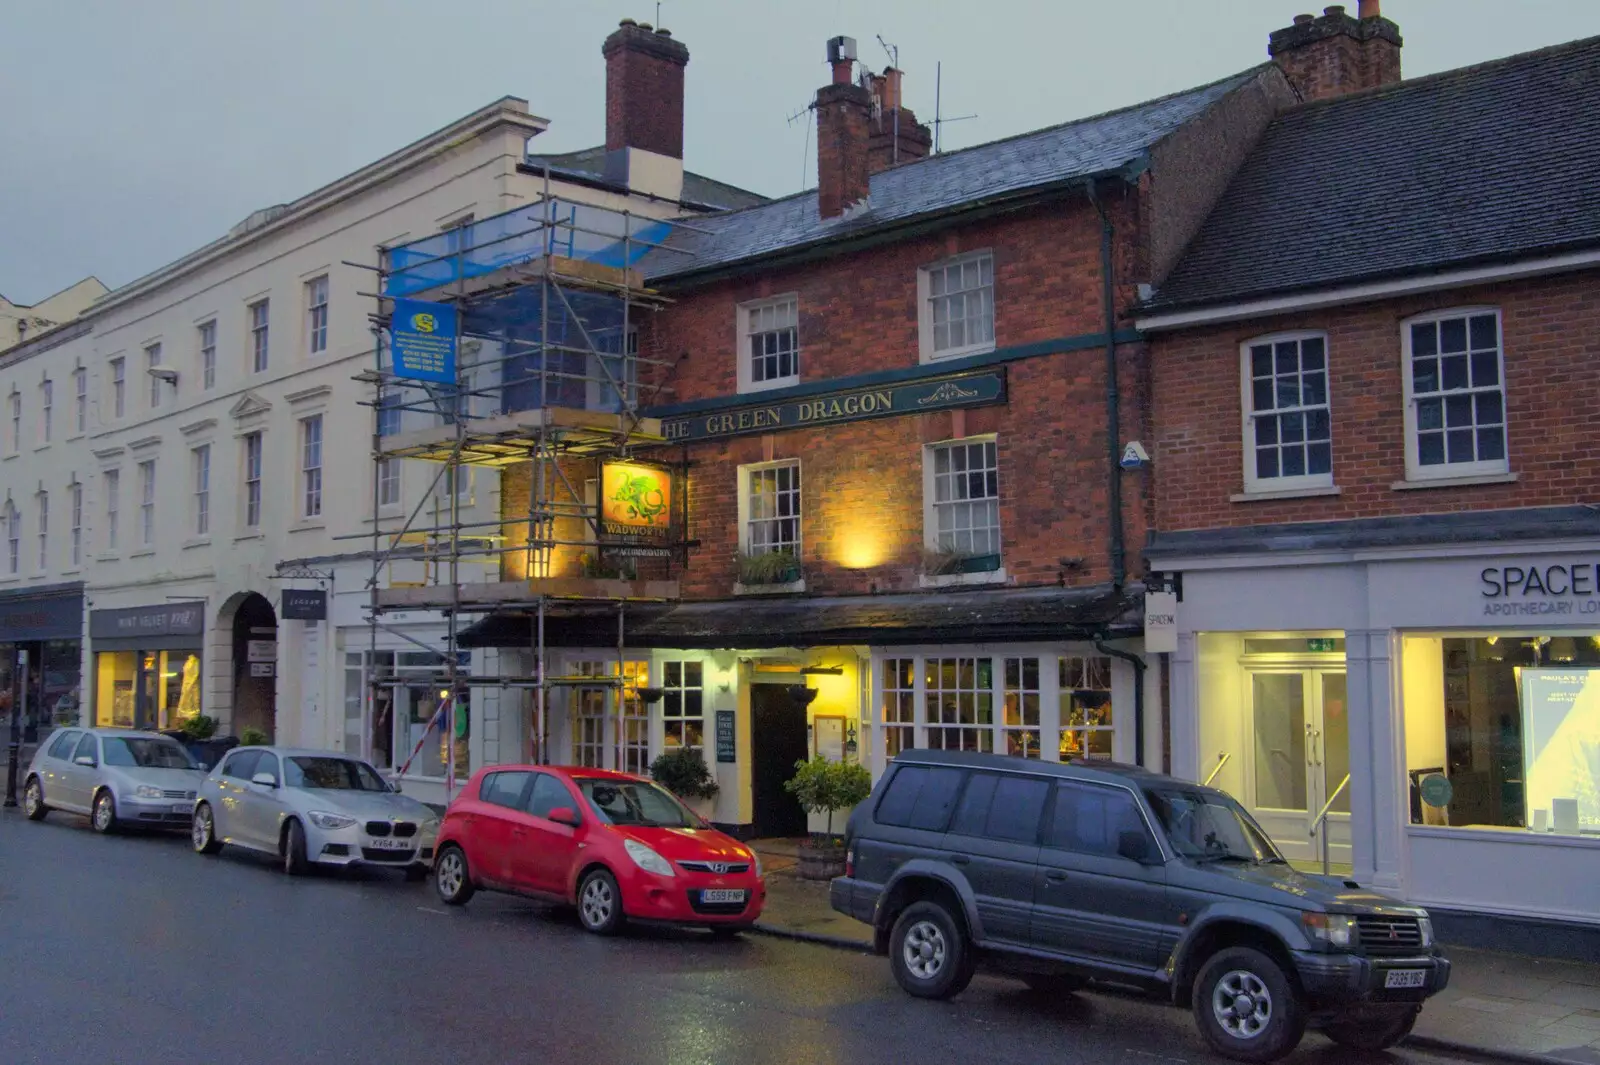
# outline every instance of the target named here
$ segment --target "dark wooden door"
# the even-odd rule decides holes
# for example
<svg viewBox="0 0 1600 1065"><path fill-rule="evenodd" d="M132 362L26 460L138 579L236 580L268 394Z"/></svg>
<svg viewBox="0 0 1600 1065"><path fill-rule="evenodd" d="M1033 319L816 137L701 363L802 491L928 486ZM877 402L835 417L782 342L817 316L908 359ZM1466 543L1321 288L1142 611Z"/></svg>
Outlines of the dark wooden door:
<svg viewBox="0 0 1600 1065"><path fill-rule="evenodd" d="M806 711L788 695L785 685L753 684L751 697L752 791L754 829L757 836L767 838L804 836L807 831L807 815L796 799L783 786L794 776L796 763L808 757Z"/></svg>

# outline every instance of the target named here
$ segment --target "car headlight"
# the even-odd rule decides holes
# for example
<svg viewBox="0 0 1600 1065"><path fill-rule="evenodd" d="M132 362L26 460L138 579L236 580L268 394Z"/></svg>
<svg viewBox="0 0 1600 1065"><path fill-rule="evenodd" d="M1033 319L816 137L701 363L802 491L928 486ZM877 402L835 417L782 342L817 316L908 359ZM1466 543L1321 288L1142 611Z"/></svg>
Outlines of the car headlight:
<svg viewBox="0 0 1600 1065"><path fill-rule="evenodd" d="M624 840L625 851L638 867L645 871L668 877L676 876L669 862L648 846L631 839Z"/></svg>
<svg viewBox="0 0 1600 1065"><path fill-rule="evenodd" d="M1302 924L1311 938L1318 940L1338 949L1348 949L1356 940L1356 918L1348 915L1317 913L1303 913Z"/></svg>
<svg viewBox="0 0 1600 1065"><path fill-rule="evenodd" d="M346 828L355 824L356 820L351 817L334 813L317 811L312 811L307 814L308 819L317 827L326 830L334 830Z"/></svg>
<svg viewBox="0 0 1600 1065"><path fill-rule="evenodd" d="M1418 924L1419 924L1421 946L1425 948L1431 948L1434 944L1434 933L1430 918L1424 915L1419 918Z"/></svg>
<svg viewBox="0 0 1600 1065"><path fill-rule="evenodd" d="M137 798L152 799L158 799L162 797L162 789L153 786L145 785L139 785L134 789L134 793Z"/></svg>

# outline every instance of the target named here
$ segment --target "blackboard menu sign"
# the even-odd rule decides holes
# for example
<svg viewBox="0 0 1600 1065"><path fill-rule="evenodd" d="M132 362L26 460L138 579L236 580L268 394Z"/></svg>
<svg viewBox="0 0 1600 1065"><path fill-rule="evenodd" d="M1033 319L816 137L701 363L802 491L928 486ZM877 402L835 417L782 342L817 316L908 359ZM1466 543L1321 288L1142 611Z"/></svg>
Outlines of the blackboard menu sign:
<svg viewBox="0 0 1600 1065"><path fill-rule="evenodd" d="M734 763L736 759L735 712L730 710L720 710L716 712L715 728L716 750L716 762L721 763Z"/></svg>

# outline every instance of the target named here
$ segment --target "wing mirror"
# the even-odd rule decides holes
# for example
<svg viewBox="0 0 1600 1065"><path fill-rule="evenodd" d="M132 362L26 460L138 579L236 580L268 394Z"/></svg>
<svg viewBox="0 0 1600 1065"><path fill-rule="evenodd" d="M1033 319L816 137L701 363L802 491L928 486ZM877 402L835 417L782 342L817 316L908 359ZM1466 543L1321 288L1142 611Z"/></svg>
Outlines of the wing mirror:
<svg viewBox="0 0 1600 1065"><path fill-rule="evenodd" d="M202 761L196 763L197 769L203 772L209 771L211 767L209 763Z"/></svg>
<svg viewBox="0 0 1600 1065"><path fill-rule="evenodd" d="M277 787L277 780L274 775L268 772L257 772L252 779L252 783L259 785L270 787Z"/></svg>
<svg viewBox="0 0 1600 1065"><path fill-rule="evenodd" d="M91 756L85 755L74 758L74 763L80 766L94 768L97 764L96 760Z"/></svg>
<svg viewBox="0 0 1600 1065"><path fill-rule="evenodd" d="M575 810L571 807L564 806L551 809L546 818L553 822L575 828L580 826L581 822Z"/></svg>
<svg viewBox="0 0 1600 1065"><path fill-rule="evenodd" d="M1120 857L1143 864L1151 864L1152 858L1149 838L1145 833L1137 830L1124 830L1119 834L1117 852Z"/></svg>

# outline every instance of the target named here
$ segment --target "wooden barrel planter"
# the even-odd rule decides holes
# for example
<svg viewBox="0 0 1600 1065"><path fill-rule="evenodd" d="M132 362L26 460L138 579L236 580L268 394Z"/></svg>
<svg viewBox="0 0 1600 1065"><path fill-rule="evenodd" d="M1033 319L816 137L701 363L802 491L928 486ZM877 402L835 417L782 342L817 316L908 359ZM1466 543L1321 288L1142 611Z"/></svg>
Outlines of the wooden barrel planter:
<svg viewBox="0 0 1600 1065"><path fill-rule="evenodd" d="M807 841L800 846L797 872L800 879L828 881L845 874L846 849L842 843L828 842L822 843Z"/></svg>

